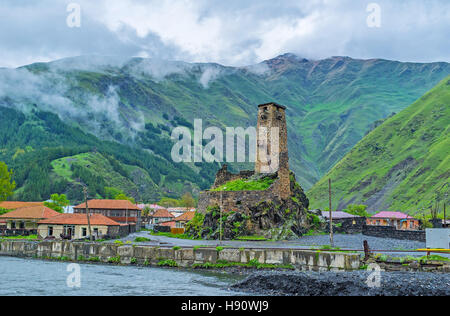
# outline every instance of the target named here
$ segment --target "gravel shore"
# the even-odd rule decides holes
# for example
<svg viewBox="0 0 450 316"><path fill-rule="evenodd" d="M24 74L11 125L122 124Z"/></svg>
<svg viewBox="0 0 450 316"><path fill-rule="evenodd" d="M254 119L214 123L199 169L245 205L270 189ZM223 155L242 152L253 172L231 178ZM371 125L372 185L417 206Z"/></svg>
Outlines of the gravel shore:
<svg viewBox="0 0 450 316"><path fill-rule="evenodd" d="M354 271L351 272L258 272L251 275L244 280L232 286L231 289L239 291L246 291L254 294L261 295L300 296L450 296L450 274L424 273L394 272L380 272L380 287L369 287L366 282L369 279L374 281L374 278L369 278L371 272L365 271Z"/></svg>

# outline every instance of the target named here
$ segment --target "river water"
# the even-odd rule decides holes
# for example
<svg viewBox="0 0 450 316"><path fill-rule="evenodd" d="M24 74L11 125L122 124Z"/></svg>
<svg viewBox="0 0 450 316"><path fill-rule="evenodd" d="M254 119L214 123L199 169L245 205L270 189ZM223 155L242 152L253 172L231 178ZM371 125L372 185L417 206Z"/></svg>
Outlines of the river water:
<svg viewBox="0 0 450 316"><path fill-rule="evenodd" d="M237 295L244 294L227 289L232 284L244 278L241 276L203 271L198 271L143 267L84 264L80 264L80 287L69 287L66 280L73 281L78 279L72 277L75 270L66 271L70 263L6 257L0 257L0 295L115 295L149 295L194 296L201 295L214 296Z"/></svg>

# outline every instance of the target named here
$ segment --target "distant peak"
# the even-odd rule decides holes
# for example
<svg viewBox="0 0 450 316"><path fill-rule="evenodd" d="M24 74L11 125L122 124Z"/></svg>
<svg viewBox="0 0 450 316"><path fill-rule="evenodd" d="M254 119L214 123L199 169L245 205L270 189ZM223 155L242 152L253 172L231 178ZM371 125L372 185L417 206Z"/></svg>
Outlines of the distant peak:
<svg viewBox="0 0 450 316"><path fill-rule="evenodd" d="M287 53L280 55L272 59L273 60L286 60L292 62L307 62L310 60L301 57L293 53Z"/></svg>

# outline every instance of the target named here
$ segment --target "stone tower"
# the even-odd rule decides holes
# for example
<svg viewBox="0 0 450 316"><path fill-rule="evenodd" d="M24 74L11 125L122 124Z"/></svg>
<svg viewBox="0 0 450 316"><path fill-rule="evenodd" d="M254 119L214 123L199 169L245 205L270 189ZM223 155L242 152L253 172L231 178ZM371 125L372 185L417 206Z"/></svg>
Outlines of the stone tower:
<svg viewBox="0 0 450 316"><path fill-rule="evenodd" d="M291 195L290 184L290 173L288 157L287 132L287 128L285 112L286 107L275 103L267 103L258 106L257 141L257 152L255 166L255 173L271 173L278 172L278 189L280 198L287 198Z"/></svg>

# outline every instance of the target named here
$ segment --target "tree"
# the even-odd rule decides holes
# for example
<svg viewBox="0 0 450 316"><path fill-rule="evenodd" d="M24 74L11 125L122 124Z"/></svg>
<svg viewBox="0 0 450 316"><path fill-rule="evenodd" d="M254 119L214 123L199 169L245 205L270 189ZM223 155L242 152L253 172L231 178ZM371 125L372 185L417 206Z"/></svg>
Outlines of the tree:
<svg viewBox="0 0 450 316"><path fill-rule="evenodd" d="M119 189L112 187L106 187L104 188L105 194L105 198L108 199L116 199L116 196L120 195L125 193Z"/></svg>
<svg viewBox="0 0 450 316"><path fill-rule="evenodd" d="M196 206L196 202L194 198L192 196L190 192L186 192L181 198L180 205L185 207L189 207L192 208Z"/></svg>
<svg viewBox="0 0 450 316"><path fill-rule="evenodd" d="M70 201L68 200L66 195L64 194L58 195L60 194L52 194L50 200L52 201L50 202L44 202L44 205L49 208L54 210L60 213L63 213L64 211L64 207L68 206L70 203Z"/></svg>
<svg viewBox="0 0 450 316"><path fill-rule="evenodd" d="M342 210L350 214L363 217L370 217L370 214L366 211L367 207L367 205L359 205L349 204L346 210Z"/></svg>
<svg viewBox="0 0 450 316"><path fill-rule="evenodd" d="M164 197L156 204L158 204L162 206L167 208L168 207L179 207L180 205L180 201L176 199L165 197Z"/></svg>
<svg viewBox="0 0 450 316"><path fill-rule="evenodd" d="M13 172L8 170L8 166L3 162L0 161L0 201L5 201L8 197L12 195L15 188L16 187L16 183L12 179Z"/></svg>
<svg viewBox="0 0 450 316"><path fill-rule="evenodd" d="M152 209L150 207L146 206L146 208L145 206L142 212L142 214L144 217L148 217Z"/></svg>
<svg viewBox="0 0 450 316"><path fill-rule="evenodd" d="M115 200L128 200L134 204L135 204L135 202L134 198L126 196L125 194L121 193L122 194L118 194L115 198Z"/></svg>

